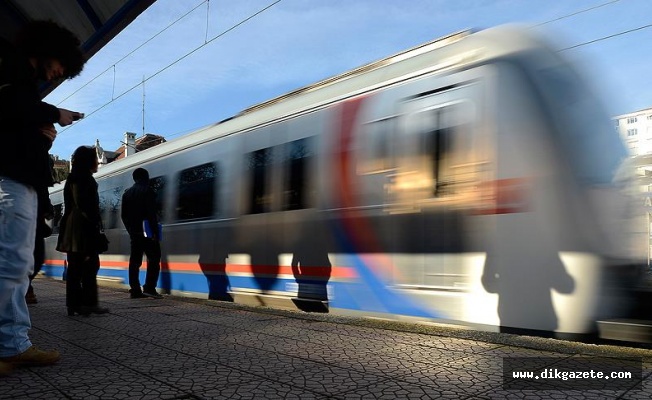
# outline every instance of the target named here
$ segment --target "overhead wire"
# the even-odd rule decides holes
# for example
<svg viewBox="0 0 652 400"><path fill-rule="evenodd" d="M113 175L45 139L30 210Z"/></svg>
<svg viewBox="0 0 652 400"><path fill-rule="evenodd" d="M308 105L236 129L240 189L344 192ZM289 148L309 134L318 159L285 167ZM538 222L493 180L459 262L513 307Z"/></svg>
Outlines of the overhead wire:
<svg viewBox="0 0 652 400"><path fill-rule="evenodd" d="M105 70L59 102L59 104L65 101L73 96L111 69L114 69L114 86L111 100L93 111L86 114L85 118L91 116L122 97L178 63L214 41L218 39L242 25L281 2L283 0L277 0L217 35L208 41L208 15L210 4L210 0L204 0L180 17L117 61ZM207 4L207 16L206 31L204 43L169 64L137 84L131 87L117 96L115 96L115 66L120 63L167 30L189 15L204 4ZM530 28L534 28L565 19L622 1L623 0L613 0L568 14L543 22L534 25ZM559 51L565 51L602 41L652 27L652 24L647 25L621 32L585 42L558 50ZM62 133L71 128L73 126L69 126L59 132Z"/></svg>
<svg viewBox="0 0 652 400"><path fill-rule="evenodd" d="M611 1L581 10L550 20L540 23L533 25L532 28L538 27L547 24L565 19L571 17L590 11L615 3L622 1L620 0L611 0Z"/></svg>
<svg viewBox="0 0 652 400"><path fill-rule="evenodd" d="M652 27L652 24L648 24L640 27L621 32L596 39L585 42L565 48L558 50L559 51L565 51L602 41L627 34L645 29Z"/></svg>
<svg viewBox="0 0 652 400"><path fill-rule="evenodd" d="M91 116L135 89L156 76L165 71L209 44L225 35L254 18L282 1L283 0L277 0L222 32L174 61L137 84L131 87L117 96L112 96L112 99L98 108L85 115L85 119ZM206 0L168 26L163 30L159 32L142 45L128 54L132 54L138 49L144 46L144 44L150 41L155 37L161 34L166 29L190 13L203 4L209 2ZM128 55L117 62L111 67L107 68L102 74L106 72L128 56ZM81 89L89 84L90 82L67 97L62 102L71 97ZM59 134L63 133L74 126L71 125L60 131ZM92 79L96 80L101 74Z"/></svg>
<svg viewBox="0 0 652 400"><path fill-rule="evenodd" d="M573 49L595 43L641 30L646 29L652 27L652 23L651 24L624 31L581 43L558 50L559 52ZM533 25L529 28L535 28L544 25L562 20L568 18L609 5L622 1L623 0L612 0L604 3L599 4L595 6L587 8L568 14L543 22Z"/></svg>
<svg viewBox="0 0 652 400"><path fill-rule="evenodd" d="M164 67L147 78L145 82L155 77L189 56L193 54L197 51L228 33L252 19L259 15L263 12L269 9L283 0L276 0L276 1L243 20L230 28L226 30L184 55L179 58L170 64Z"/></svg>
<svg viewBox="0 0 652 400"><path fill-rule="evenodd" d="M193 8L158 32L147 40L114 63L89 81L66 97L57 104L58 105L62 103L73 96L96 80L111 69L113 69L114 73L114 87L115 85L115 66L129 57L147 44L183 19L205 3L206 3L210 0L204 0ZM112 96L113 99L113 93Z"/></svg>

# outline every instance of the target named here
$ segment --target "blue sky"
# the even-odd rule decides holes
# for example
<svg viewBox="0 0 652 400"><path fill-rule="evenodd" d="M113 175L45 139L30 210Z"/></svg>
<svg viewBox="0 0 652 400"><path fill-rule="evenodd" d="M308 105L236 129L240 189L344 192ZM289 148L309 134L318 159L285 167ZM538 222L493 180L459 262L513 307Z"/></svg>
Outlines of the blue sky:
<svg viewBox="0 0 652 400"><path fill-rule="evenodd" d="M524 23L549 38L554 49L562 49L652 24L652 0L295 0L283 0L232 30L228 30L277 0L182 0L158 0L87 63L81 75L61 85L45 99L57 106L86 113L87 118L62 129L50 152L66 160L78 145L93 145L97 138L106 150L117 150L126 131L143 134L143 89L140 83L145 79L145 133L160 134L170 141L203 126L220 121L252 105L444 35L467 28L482 29L508 23ZM565 57L579 66L612 116L652 107L652 31L652 27L561 52ZM169 65L209 40L207 44L175 64ZM162 33L166 27L186 14L190 13ZM592 10L561 18L595 6Z"/></svg>

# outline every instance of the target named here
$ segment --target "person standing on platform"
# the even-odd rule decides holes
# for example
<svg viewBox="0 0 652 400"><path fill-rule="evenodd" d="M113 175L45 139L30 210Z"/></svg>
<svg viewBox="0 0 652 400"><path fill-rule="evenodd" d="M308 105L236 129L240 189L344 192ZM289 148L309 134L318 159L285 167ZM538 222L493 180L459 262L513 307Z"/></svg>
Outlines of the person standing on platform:
<svg viewBox="0 0 652 400"><path fill-rule="evenodd" d="M102 228L102 224L99 203L98 186L93 176L99 167L96 152L93 147L81 146L73 153L71 165L71 174L67 177L64 189L64 214L61 221L57 247L58 251L67 253L66 303L69 317L78 314L86 316L93 314L105 314L110 310L98 306L98 297L97 276L100 266L98 243L97 239Z"/></svg>
<svg viewBox="0 0 652 400"><path fill-rule="evenodd" d="M42 102L38 88L39 82L54 82L79 75L83 67L84 60L79 41L74 34L50 21L37 21L28 24L19 34L13 44L0 39L0 138L5 151L0 160L0 373L5 374L15 366L44 365L53 364L60 359L59 351L43 351L32 345L28 335L31 324L29 312L25 298L33 266L37 211L37 193L46 188L51 182L48 151L57 133L52 124L56 123L65 127L80 118L81 114Z"/></svg>
<svg viewBox="0 0 652 400"><path fill-rule="evenodd" d="M131 249L129 265L130 298L140 298L144 297L163 298L156 290L160 269L161 251L156 208L156 196L153 190L149 185L149 172L143 168L137 168L132 175L135 184L124 192L122 199L121 218L129 234L131 242ZM139 275L139 271L142 264L143 252L147 257L147 268L145 284L141 289ZM151 228L147 236L143 227L145 223Z"/></svg>

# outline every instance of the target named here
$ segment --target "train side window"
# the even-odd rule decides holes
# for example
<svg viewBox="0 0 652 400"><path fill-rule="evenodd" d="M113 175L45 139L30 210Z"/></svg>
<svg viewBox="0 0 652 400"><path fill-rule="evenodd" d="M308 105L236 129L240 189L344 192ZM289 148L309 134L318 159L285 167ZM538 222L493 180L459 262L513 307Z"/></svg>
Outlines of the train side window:
<svg viewBox="0 0 652 400"><path fill-rule="evenodd" d="M118 223L120 220L120 214L121 200L124 190L121 186L99 192L100 206L100 211L101 215L105 216L103 223L105 229L114 229L118 227Z"/></svg>
<svg viewBox="0 0 652 400"><path fill-rule="evenodd" d="M284 166L283 170L285 174L283 189L283 210L295 210L308 208L310 187L309 176L309 170L311 161L314 157L313 149L311 144L312 138L304 138L286 144L284 153Z"/></svg>
<svg viewBox="0 0 652 400"><path fill-rule="evenodd" d="M164 220L164 214L163 216L164 208L164 193L165 185L166 181L164 176L160 176L158 177L154 177L149 180L149 185L155 193L156 197L156 209L159 222Z"/></svg>
<svg viewBox="0 0 652 400"><path fill-rule="evenodd" d="M254 214L263 213L271 211L271 204L272 200L271 189L268 184L268 176L271 172L272 160L272 148L264 148L248 154L248 172L250 176L251 188L249 202L249 213Z"/></svg>
<svg viewBox="0 0 652 400"><path fill-rule="evenodd" d="M55 204L53 207L53 211L54 211L53 215L52 226L52 234L58 234L60 229L60 224L63 214L63 204Z"/></svg>
<svg viewBox="0 0 652 400"><path fill-rule="evenodd" d="M392 132L396 127L396 117L391 117L365 123L361 137L363 138L359 148L360 154L357 170L358 174L373 174L384 173L394 168L390 146Z"/></svg>
<svg viewBox="0 0 652 400"><path fill-rule="evenodd" d="M177 220L185 220L206 218L212 216L214 211L215 183L217 176L217 166L213 163L208 163L182 170L179 176L178 185Z"/></svg>

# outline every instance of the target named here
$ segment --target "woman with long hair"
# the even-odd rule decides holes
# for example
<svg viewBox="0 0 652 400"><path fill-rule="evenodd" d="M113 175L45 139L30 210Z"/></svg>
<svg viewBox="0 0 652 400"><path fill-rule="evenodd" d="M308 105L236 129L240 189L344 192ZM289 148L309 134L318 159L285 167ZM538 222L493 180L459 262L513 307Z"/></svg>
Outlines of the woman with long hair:
<svg viewBox="0 0 652 400"><path fill-rule="evenodd" d="M102 226L99 204L98 187L92 173L97 172L98 164L96 152L93 147L81 146L73 152L71 172L66 181L64 188L64 214L62 218L57 246L57 250L67 253L66 302L68 315L73 316L77 314L87 316L92 313L99 314L109 313L109 309L98 306L97 274L100 266L98 244L97 239Z"/></svg>

